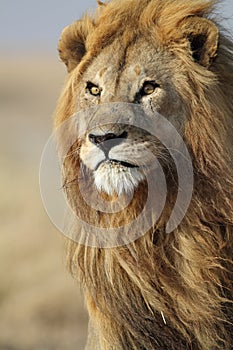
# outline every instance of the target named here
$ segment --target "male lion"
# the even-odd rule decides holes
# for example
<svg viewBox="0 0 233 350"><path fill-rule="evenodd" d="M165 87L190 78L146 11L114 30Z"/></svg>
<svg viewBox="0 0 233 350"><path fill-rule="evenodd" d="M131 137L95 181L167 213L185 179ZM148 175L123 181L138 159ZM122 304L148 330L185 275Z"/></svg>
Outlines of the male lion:
<svg viewBox="0 0 233 350"><path fill-rule="evenodd" d="M153 135L139 127L113 122L106 125L96 126L73 144L64 160L63 168L64 186L68 200L74 210L87 222L106 229L123 227L127 236L127 224L141 213L147 197L148 187L141 168L145 162L149 169L156 154L165 174L168 194L163 211L156 223L140 236L128 244L105 248L69 241L68 256L70 270L82 284L90 317L90 330L87 349L125 349L202 350L233 349L232 266L233 243L232 172L233 131L232 126L233 102L233 45L210 18L214 1L202 0L113 0L106 3L99 2L99 8L93 17L88 15L64 29L59 44L60 57L68 67L69 75L65 88L58 103L55 120L55 127L59 126L71 116L80 111L118 103L136 105L152 120L158 113L172 123L184 140L192 160L194 185L191 202L183 219L171 233L167 233L165 228L178 194L177 171L167 148L162 146ZM126 208L112 213L96 210L86 203L77 183L79 172L83 175L81 181L91 197L96 191L102 199L111 204L119 197L133 193L132 201ZM160 194L157 187L154 197L159 199ZM80 228L73 227L74 232Z"/></svg>

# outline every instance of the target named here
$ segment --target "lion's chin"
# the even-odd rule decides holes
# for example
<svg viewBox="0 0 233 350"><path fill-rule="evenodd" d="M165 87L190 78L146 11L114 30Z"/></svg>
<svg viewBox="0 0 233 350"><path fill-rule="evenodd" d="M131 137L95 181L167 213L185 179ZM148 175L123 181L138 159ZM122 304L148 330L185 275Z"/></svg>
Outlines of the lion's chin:
<svg viewBox="0 0 233 350"><path fill-rule="evenodd" d="M119 196L125 194L132 194L137 187L138 187L139 183L145 179L144 175L139 168L135 167L128 167L123 165L119 163L109 162L103 162L94 173L94 182L96 187L99 192L104 192L108 195L111 196L115 194Z"/></svg>

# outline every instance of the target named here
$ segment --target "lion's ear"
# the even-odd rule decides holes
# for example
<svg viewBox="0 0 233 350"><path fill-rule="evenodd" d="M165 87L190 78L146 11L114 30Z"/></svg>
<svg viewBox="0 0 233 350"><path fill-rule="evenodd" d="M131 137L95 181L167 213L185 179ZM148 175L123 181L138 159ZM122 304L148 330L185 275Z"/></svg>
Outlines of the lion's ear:
<svg viewBox="0 0 233 350"><path fill-rule="evenodd" d="M65 28L62 32L60 40L59 39L58 49L60 57L66 65L69 73L79 64L86 52L86 45L85 45L87 37L89 33L92 29L93 25L90 19L86 16L81 20L75 22L69 26Z"/></svg>
<svg viewBox="0 0 233 350"><path fill-rule="evenodd" d="M190 16L181 23L181 29L186 38L189 40L192 53L193 59L201 65L207 67L209 67L216 56L218 47L219 35L218 29L214 23L208 19L195 16Z"/></svg>

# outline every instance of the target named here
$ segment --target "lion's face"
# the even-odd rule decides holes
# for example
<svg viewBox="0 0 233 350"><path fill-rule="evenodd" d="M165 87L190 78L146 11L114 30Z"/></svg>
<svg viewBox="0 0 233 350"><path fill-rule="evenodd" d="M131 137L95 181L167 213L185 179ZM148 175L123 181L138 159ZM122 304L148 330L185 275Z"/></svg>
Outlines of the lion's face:
<svg viewBox="0 0 233 350"><path fill-rule="evenodd" d="M173 81L180 82L180 78L176 72L179 63L172 55L157 49L143 40L139 40L128 48L126 52L122 52L120 41L116 41L104 50L96 57L83 75L81 80L76 88L78 92L77 100L80 109L86 109L94 105L115 102L124 102L138 104L146 114L151 117L152 123L156 112L161 114L174 124L180 133L185 120L185 113L180 95L177 91ZM93 173L96 186L99 191L104 191L108 194L127 192L132 192L145 177L142 169L144 165L150 166L155 156L162 152L153 136L141 129L131 126L118 124L113 121L111 125L107 124L89 131L81 141L80 152L79 156L82 163Z"/></svg>
<svg viewBox="0 0 233 350"><path fill-rule="evenodd" d="M157 112L171 122L182 137L185 132L186 124L190 117L190 104L194 108L198 107L198 94L202 94L202 90L212 77L208 69L216 54L218 39L218 31L215 24L204 18L198 18L182 14L176 18L172 15L170 22L158 20L159 26L156 22L156 16L161 17L161 9L159 3L151 2L155 7L145 6L147 2L143 5L139 12L125 11L121 13L121 4L113 1L98 10L96 20L87 16L68 27L63 31L59 46L60 56L67 66L71 77L68 86L69 93L62 96L60 101L61 109L58 113L57 123L60 123L70 115L97 105L102 105L117 102L138 105L152 121ZM141 129L118 124L114 119L111 124L102 125L89 131L79 142L77 154L82 165L88 169L93 176L96 188L109 194L133 191L144 178L142 168L145 164L149 167L155 157L166 158L152 135ZM199 91L195 92L197 76L199 80ZM177 4L177 12L181 11L181 9ZM113 16L119 10L118 16ZM165 10L164 18L168 15Z"/></svg>

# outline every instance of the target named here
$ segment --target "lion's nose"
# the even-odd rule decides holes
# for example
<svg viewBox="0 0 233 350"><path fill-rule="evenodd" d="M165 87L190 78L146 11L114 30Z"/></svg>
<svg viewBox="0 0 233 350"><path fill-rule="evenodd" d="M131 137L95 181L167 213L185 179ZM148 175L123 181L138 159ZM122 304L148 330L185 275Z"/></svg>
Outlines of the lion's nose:
<svg viewBox="0 0 233 350"><path fill-rule="evenodd" d="M98 145L108 140L112 140L118 138L116 137L118 136L113 133L107 133L109 134L99 135L89 134L89 139L93 144Z"/></svg>
<svg viewBox="0 0 233 350"><path fill-rule="evenodd" d="M116 146L122 143L124 139L126 139L128 135L127 132L126 132L121 133L123 134L117 135L113 133L109 133L102 135L89 134L88 137L91 143L92 143L98 147L100 147L105 153L110 151L109 150L113 147Z"/></svg>

